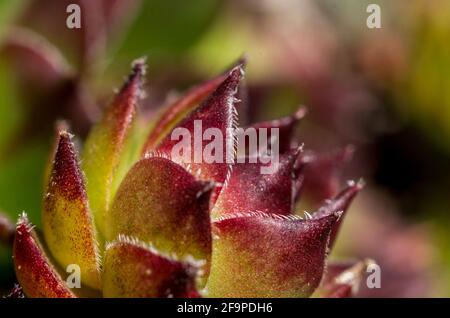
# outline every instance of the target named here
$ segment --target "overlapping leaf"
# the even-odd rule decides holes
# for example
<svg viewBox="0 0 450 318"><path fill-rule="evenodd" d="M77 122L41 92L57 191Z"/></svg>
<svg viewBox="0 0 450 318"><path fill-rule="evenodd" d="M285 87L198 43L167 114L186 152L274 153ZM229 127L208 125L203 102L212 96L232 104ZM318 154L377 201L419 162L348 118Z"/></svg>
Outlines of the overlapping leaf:
<svg viewBox="0 0 450 318"><path fill-rule="evenodd" d="M333 226L339 218L339 213L334 213L319 219L303 220L298 218L258 213L242 213L228 216L213 223L214 240L211 273L207 284L208 296L215 297L308 297L319 284L322 276L329 238Z"/></svg>
<svg viewBox="0 0 450 318"><path fill-rule="evenodd" d="M15 237L13 252L15 269L17 278L25 293L28 297L39 298L72 298L76 296L73 293L62 279L50 261L40 243L32 226L24 214L18 221Z"/></svg>
<svg viewBox="0 0 450 318"><path fill-rule="evenodd" d="M252 158L258 162L252 163L250 158L245 158L245 163L238 163L233 166L232 172L230 177L220 194L214 207L213 214L214 217L246 211L255 211L285 215L292 214L295 194L295 185L299 178L301 169L303 165L297 161L301 152L300 148L274 158L274 161L268 164L262 163L256 158ZM267 168L272 167L273 171L268 170L265 174L263 168Z"/></svg>
<svg viewBox="0 0 450 318"><path fill-rule="evenodd" d="M342 215L338 222L334 226L331 233L330 240L330 247L332 246L336 238L338 230L351 203L357 194L364 187L364 183L361 179L359 182L349 181L347 187L337 194L334 198L326 200L324 204L313 214L313 218L320 218L329 214L341 211Z"/></svg>
<svg viewBox="0 0 450 318"><path fill-rule="evenodd" d="M141 95L142 77L145 71L144 61L142 59L134 62L132 73L105 113L103 118L93 129L86 142L83 153L82 167L87 177L87 192L96 223L103 236L105 232L104 220L106 211L108 210L115 192L120 182L135 159L133 156L133 127L136 111L136 105Z"/></svg>
<svg viewBox="0 0 450 318"><path fill-rule="evenodd" d="M159 119L151 131L143 148L143 154L148 153L155 149L161 140L181 121L197 106L209 96L226 78L226 74L221 74L221 75L205 82L193 88L167 107L164 112L160 115Z"/></svg>
<svg viewBox="0 0 450 318"><path fill-rule="evenodd" d="M198 181L182 167L165 158L154 157L141 160L133 166L121 184L111 209L107 215L107 238L112 241L120 234L135 237L145 242L151 242L157 249L167 253L173 253L179 257L190 255L197 259L209 261L211 252L211 229L209 211L210 196L213 188L211 183Z"/></svg>
<svg viewBox="0 0 450 318"><path fill-rule="evenodd" d="M200 297L197 287L205 288L205 295L212 297L308 297L320 286L317 295L329 297L345 297L353 294L367 262L337 271L330 265L324 279L325 258L334 240L343 216L354 197L362 189L362 183L351 183L340 193L328 200L313 215L303 219L294 214L294 206L304 182L312 200L328 199L337 191L336 169L351 153L350 147L327 157L304 151L293 140L294 125L305 115L303 107L291 116L250 126L258 130L268 130L268 140L273 139L271 128L279 129L279 149L267 144L267 153L257 153L254 158L248 152L236 162L235 146L236 136L230 133L236 124L236 95L243 72L241 63L230 71L196 87L169 107L151 132L142 150L137 146L135 136L136 105L141 93L144 62L140 59L134 64L132 73L86 142L82 162L86 177L86 185L70 136L60 124L57 142L51 154L54 158L44 174L48 185L43 206L43 224L46 246L62 268L70 264L80 265L83 284L102 290L104 297ZM17 225L14 242L14 261L18 279L28 297L75 297L51 263L26 217L22 217ZM180 144L180 139L172 137L181 131L189 134L187 149L192 151L189 156L178 156L174 151ZM7 223L0 218L0 239L12 239ZM206 149L219 156L222 162L208 162L203 154ZM212 151L210 141L221 136L220 149ZM103 252L103 267L99 266L99 255ZM97 247L105 239L113 243ZM280 157L267 157L280 150ZM211 207L213 215L212 224L210 214Z"/></svg>
<svg viewBox="0 0 450 318"><path fill-rule="evenodd" d="M294 139L294 135L295 129L299 121L305 116L306 112L306 107L300 107L294 114L282 118L256 123L249 126L257 131L262 130L267 131L267 140L272 143L277 142L278 144L278 150L280 153L284 153L294 148L298 147ZM272 140L273 137L271 132L276 129L278 129L278 137L276 140ZM269 143L269 145L265 146L269 149L271 148ZM245 155L252 155L248 151ZM259 140L255 141L259 144Z"/></svg>
<svg viewBox="0 0 450 318"><path fill-rule="evenodd" d="M174 137L172 133L165 137L155 150L156 153L164 155L170 158L174 161L185 167L196 176L202 180L211 180L220 183L225 181L234 157L235 141L231 129L235 127L236 115L235 105L236 100L235 95L238 89L238 86L243 73L241 66L237 66L230 71L227 77L210 96L210 97L184 119L172 132L189 132L187 136L182 135ZM210 149L219 157L216 162L207 162L203 155L211 141L203 137L207 129L216 131L218 133L216 138L222 137L221 141L214 140L220 145L219 149ZM190 154L185 155L176 153L175 158L172 154L176 145L180 146L181 142L185 149L190 149ZM212 135L208 138L214 139ZM184 141L179 139L184 138Z"/></svg>
<svg viewBox="0 0 450 318"><path fill-rule="evenodd" d="M107 246L105 254L104 271L104 286L103 291L105 297L137 297L184 298L199 297L196 287L196 279L199 265L194 262L184 261L179 261L169 257L161 255L157 250L141 242L124 237L120 237L118 240Z"/></svg>
<svg viewBox="0 0 450 318"><path fill-rule="evenodd" d="M84 283L95 288L101 288L100 276L99 259L95 228L91 216L82 173L78 165L74 147L67 132L61 130L54 158L53 166L43 205L42 217L43 229L46 242L52 254L64 269L70 264L77 264L81 270L81 277Z"/></svg>
<svg viewBox="0 0 450 318"><path fill-rule="evenodd" d="M320 154L310 151L305 152L303 160L307 165L305 169L305 176L303 188L306 196L314 202L319 202L332 197L337 194L339 186L341 168L343 164L349 161L352 157L354 149L351 145L344 148L333 152L332 153Z"/></svg>
<svg viewBox="0 0 450 318"><path fill-rule="evenodd" d="M149 153L156 149L158 145L185 117L209 97L228 76L229 70L228 71L198 85L189 90L174 102L167 106L159 117L151 131L143 148L143 154ZM246 63L246 58L242 56L234 65L231 69L235 68L237 66L244 67Z"/></svg>

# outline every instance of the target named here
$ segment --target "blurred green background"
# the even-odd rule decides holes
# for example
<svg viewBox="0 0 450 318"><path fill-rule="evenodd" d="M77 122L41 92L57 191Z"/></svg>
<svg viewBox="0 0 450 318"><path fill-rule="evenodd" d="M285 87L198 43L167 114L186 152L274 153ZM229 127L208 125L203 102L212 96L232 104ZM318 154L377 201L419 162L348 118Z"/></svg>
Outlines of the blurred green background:
<svg viewBox="0 0 450 318"><path fill-rule="evenodd" d="M246 116L252 120L272 118L290 113L301 103L308 106L309 114L298 133L307 147L326 152L349 143L357 147L354 160L346 167L343 179L363 177L369 185L349 212L334 257L372 257L380 263L383 273L383 288L379 291L362 290L360 294L390 297L450 296L450 89L450 1L278 0L212 0L130 1L0 0L0 210L15 219L20 212L26 211L33 222L39 226L43 169L51 142L54 120L67 118L81 141L115 88L119 86L133 59L144 55L148 57L147 95L142 106L149 118L171 96L223 70L245 52L249 59L246 75L251 108ZM12 284L12 271L9 249L0 246L0 285L6 288ZM65 27L66 5L79 2L82 12L82 30L70 30ZM367 7L372 2L381 7L381 29L369 29L366 24Z"/></svg>

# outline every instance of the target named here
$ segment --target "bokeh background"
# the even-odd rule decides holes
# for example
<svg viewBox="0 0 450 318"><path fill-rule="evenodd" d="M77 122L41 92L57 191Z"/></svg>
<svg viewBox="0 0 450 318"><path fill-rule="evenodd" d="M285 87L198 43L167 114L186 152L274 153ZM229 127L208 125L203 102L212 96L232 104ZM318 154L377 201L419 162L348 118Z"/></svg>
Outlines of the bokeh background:
<svg viewBox="0 0 450 318"><path fill-rule="evenodd" d="M378 290L361 289L359 296L401 297L450 297L450 2L419 0L376 1L354 0L172 0L168 1L106 0L14 0L0 0L0 210L14 219L24 210L39 227L43 169L51 142L55 119L67 118L81 140L127 72L131 61L145 54L148 58L147 93L141 109L150 117L173 96L189 87L222 71L245 52L249 59L246 75L250 108L243 117L252 120L273 118L291 113L301 104L307 105L309 113L297 132L307 148L330 153L349 144L356 146L353 160L345 165L342 180L363 177L367 185L351 207L332 257L338 258L370 256L380 264L382 272L382 288ZM0 291L13 283L10 249L0 246ZM82 27L79 31L65 28L66 8L71 2L81 5ZM380 4L382 28L377 29L366 28L367 6L371 3Z"/></svg>

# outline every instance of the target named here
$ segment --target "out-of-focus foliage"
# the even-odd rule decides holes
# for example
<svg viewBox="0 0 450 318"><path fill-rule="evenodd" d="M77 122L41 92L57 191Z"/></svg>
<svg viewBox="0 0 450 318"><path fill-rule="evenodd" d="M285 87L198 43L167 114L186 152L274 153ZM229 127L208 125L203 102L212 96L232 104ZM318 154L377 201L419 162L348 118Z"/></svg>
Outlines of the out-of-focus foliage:
<svg viewBox="0 0 450 318"><path fill-rule="evenodd" d="M174 55L178 55L182 54L196 42L205 30L220 11L219 1L215 0L198 0L190 1L176 0L174 1L143 1L142 6L138 12L135 21L124 36L124 40L117 54L125 59L127 59L144 54L149 54L149 58L154 59L173 59Z"/></svg>
<svg viewBox="0 0 450 318"><path fill-rule="evenodd" d="M450 3L446 1L416 3L413 9L407 31L411 42L409 54L408 71L405 75L405 86L394 93L401 99L402 112L413 120L425 130L429 137L439 145L450 151L450 94L448 90L450 83L450 46L449 42L450 36Z"/></svg>

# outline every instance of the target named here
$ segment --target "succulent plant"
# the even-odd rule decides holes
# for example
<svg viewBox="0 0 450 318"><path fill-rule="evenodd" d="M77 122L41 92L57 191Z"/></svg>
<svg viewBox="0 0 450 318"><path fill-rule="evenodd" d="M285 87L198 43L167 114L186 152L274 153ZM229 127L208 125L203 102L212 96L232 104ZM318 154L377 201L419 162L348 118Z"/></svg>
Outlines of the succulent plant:
<svg viewBox="0 0 450 318"><path fill-rule="evenodd" d="M251 127L279 128L281 144L279 164L273 174L260 174L261 163L200 163L171 156L175 142L169 137L175 128L183 127L192 132L195 120L202 120L203 129L217 128L227 137L226 130L236 125L237 108L244 107L237 97L244 66L242 61L226 72L193 88L168 107L151 127L140 118L137 110L142 91L145 62L137 59L133 65L132 73L87 138L80 158L66 124L58 124L55 144L45 174L46 191L42 207L42 238L24 214L19 218L14 236L13 255L17 280L27 297L81 297L92 296L119 297L309 297L351 297L365 271L368 261L361 261L350 264L327 264L326 259L346 210L354 197L363 186L361 182L350 182L339 194L324 201L315 213L298 213L296 206L304 186L310 184L320 193L329 195L330 184L335 184L333 169L344 156L329 156L324 158L295 146L293 130L304 111L282 119L255 124ZM72 264L79 266L82 288L70 288L63 271ZM225 144L235 146L237 140L232 136ZM10 296L21 295L20 288L16 287Z"/></svg>

